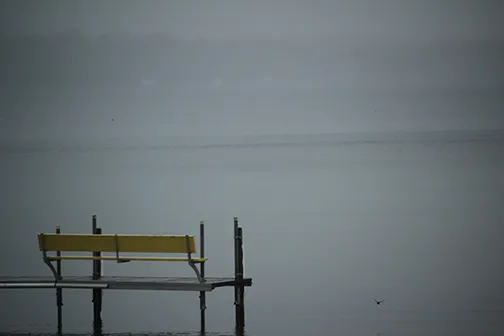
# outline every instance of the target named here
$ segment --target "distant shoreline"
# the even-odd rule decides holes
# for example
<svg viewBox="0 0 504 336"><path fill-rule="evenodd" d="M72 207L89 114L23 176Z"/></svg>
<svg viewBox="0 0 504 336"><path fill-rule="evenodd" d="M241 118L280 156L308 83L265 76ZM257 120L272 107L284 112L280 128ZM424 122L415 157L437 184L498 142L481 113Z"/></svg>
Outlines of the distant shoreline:
<svg viewBox="0 0 504 336"><path fill-rule="evenodd" d="M129 150L209 149L214 148L234 148L283 147L333 145L390 144L425 143L455 143L504 142L504 129L479 129L477 130L421 130L409 131L405 130L384 132L325 133L315 134L283 134L230 136L168 136L134 137L100 138L96 140L58 139L45 140L41 139L4 139L0 140L0 151L17 152L47 152L70 151Z"/></svg>

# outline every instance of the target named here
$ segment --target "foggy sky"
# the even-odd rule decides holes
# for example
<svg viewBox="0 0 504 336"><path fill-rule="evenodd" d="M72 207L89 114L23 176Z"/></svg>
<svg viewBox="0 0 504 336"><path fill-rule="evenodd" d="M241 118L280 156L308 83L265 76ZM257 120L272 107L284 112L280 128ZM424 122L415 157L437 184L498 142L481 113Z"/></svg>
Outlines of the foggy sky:
<svg viewBox="0 0 504 336"><path fill-rule="evenodd" d="M502 128L504 123L501 111L503 82L504 29L503 4L499 1L256 1L252 2L98 1L4 1L0 17L0 32L4 35L34 34L51 35L80 33L87 36L122 35L133 39L125 42L94 40L88 44L79 40L72 44L44 42L19 44L7 42L4 53L0 56L2 71L0 100L4 107L0 113L0 131L10 138L25 134L40 134L39 139L65 132L71 135L89 132L90 127L104 136L114 134L151 134L155 128L162 134L212 134L337 132L349 129ZM160 39L146 41L132 37L153 33L191 42L186 45ZM98 89L102 96L77 100L70 97L76 91L83 93ZM126 86L141 87L134 96L126 91L111 93ZM121 127L108 123L113 117L120 122ZM146 80L158 85L143 85Z"/></svg>
<svg viewBox="0 0 504 336"><path fill-rule="evenodd" d="M261 1L246 2L242 1L96 1L18 1L2 1L3 6L0 16L0 31L9 34L23 34L27 33L54 34L70 29L77 29L86 34L139 34L162 33L181 38L230 38L234 39L255 38L301 38L331 36L343 39L397 39L501 39L504 35L504 4L500 1L462 1L458 0L440 1L416 1L411 0L363 1Z"/></svg>

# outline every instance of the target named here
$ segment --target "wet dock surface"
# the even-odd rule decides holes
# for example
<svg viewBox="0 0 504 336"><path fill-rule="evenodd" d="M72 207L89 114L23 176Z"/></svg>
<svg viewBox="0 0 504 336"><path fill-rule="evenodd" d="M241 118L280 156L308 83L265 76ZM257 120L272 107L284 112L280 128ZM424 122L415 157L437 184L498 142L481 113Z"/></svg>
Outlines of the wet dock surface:
<svg viewBox="0 0 504 336"><path fill-rule="evenodd" d="M66 276L62 279L57 281L51 276L22 276L18 277L10 276L5 277L0 277L0 289L31 288L63 288L102 289L144 290L191 291L211 291L219 287L227 287L235 285L235 279L230 277L223 277L205 278L205 283L199 283L197 278L191 277L136 277L114 276L104 276L97 280L93 280L91 276ZM252 279L243 279L243 285L249 287L252 283Z"/></svg>

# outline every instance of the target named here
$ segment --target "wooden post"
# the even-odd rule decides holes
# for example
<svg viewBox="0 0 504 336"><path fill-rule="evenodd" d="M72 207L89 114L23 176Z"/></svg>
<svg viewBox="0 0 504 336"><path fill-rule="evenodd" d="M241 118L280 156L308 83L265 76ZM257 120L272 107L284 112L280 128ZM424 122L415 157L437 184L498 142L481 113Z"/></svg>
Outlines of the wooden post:
<svg viewBox="0 0 504 336"><path fill-rule="evenodd" d="M201 335L205 335L206 323L205 313L206 307L206 291L201 291L199 296L200 302L200 331ZM205 245L204 241L205 237L204 232L204 223L203 219L200 223L200 257L203 258L205 257ZM205 281L205 263L201 261L200 266L200 272L202 280Z"/></svg>
<svg viewBox="0 0 504 336"><path fill-rule="evenodd" d="M63 303L62 292L62 288L57 288L56 290L57 304L57 335L60 336L62 335L62 309ZM61 264L61 260L57 260L56 263L56 269L58 277L60 278L62 273ZM56 234L60 234L61 233L60 226L56 226ZM61 251L57 251L56 254L59 258L61 255Z"/></svg>
<svg viewBox="0 0 504 336"><path fill-rule="evenodd" d="M102 289L93 289L93 336L102 336L102 322L101 318L102 302ZM101 276L101 260L93 260L93 274L92 276L93 280L98 280ZM92 234L102 234L102 229L97 227L97 220L96 215L93 215L92 220ZM102 253L98 252L93 252L93 257L100 257Z"/></svg>

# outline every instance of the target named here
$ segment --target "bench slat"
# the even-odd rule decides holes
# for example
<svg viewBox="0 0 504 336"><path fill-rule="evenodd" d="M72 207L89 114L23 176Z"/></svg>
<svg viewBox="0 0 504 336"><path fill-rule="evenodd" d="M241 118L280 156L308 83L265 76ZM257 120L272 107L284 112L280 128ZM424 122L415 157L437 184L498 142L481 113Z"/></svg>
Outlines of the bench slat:
<svg viewBox="0 0 504 336"><path fill-rule="evenodd" d="M187 258L165 257L120 257L118 258L110 256L97 257L89 256L66 256L52 257L52 256L47 258L52 261L59 260L92 260L117 261L115 260L124 261L166 261L183 262L187 262L190 260ZM192 261L196 263L200 263L208 260L208 258L191 258Z"/></svg>
<svg viewBox="0 0 504 336"><path fill-rule="evenodd" d="M107 234L96 235L88 234L70 234L38 233L39 249L49 251L97 252L112 252L163 253L187 253L187 244L185 236L169 235L135 235L119 234L121 235ZM194 236L189 236L189 243L190 253L196 253L196 244Z"/></svg>

